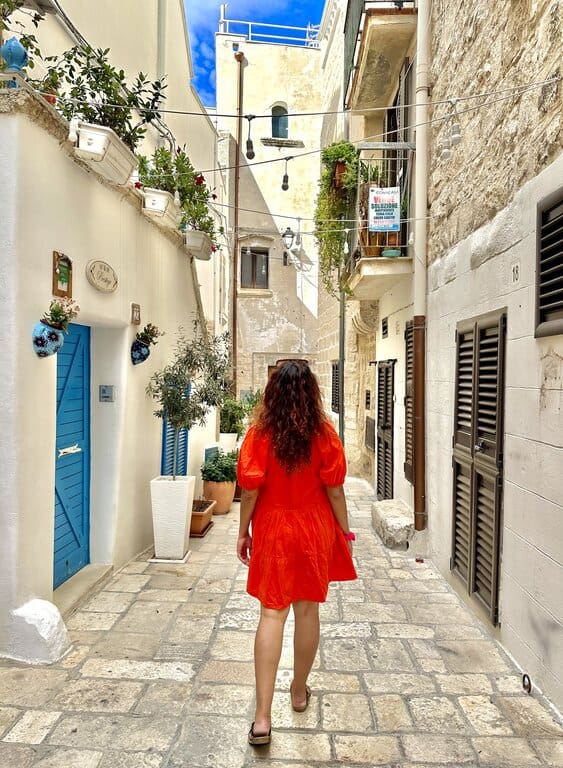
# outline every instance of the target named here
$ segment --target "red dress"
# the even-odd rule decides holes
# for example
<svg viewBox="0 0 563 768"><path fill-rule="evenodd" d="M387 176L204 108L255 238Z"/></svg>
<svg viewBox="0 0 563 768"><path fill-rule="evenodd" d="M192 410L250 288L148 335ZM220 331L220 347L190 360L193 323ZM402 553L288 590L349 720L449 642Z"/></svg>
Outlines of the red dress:
<svg viewBox="0 0 563 768"><path fill-rule="evenodd" d="M238 481L241 487L248 490L260 489L251 522L252 546L247 585L248 593L257 597L266 608L282 609L299 600L322 602L326 600L329 582L356 579L357 575L344 535L334 516L325 487L343 485L346 472L346 463L342 445L333 427L327 422L322 434L312 440L310 465L289 475L275 458L269 437L257 431L255 426L250 428L241 446L238 465Z"/></svg>

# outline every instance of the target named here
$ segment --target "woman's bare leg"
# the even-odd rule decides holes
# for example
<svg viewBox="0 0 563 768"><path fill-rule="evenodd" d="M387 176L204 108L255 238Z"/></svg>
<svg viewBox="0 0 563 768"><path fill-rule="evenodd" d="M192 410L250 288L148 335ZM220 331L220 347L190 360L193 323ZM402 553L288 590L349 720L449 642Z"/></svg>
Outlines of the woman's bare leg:
<svg viewBox="0 0 563 768"><path fill-rule="evenodd" d="M304 601L298 601L293 604L295 620L294 643L294 676L291 688L292 704L297 707L305 705L306 701L306 683L318 649L320 635L319 606L318 602Z"/></svg>
<svg viewBox="0 0 563 768"><path fill-rule="evenodd" d="M254 725L254 734L259 735L267 733L271 726L271 709L277 671L282 649L283 634L285 622L289 612L289 607L281 610L269 609L261 605L261 615L255 638L254 651L256 687L256 707Z"/></svg>

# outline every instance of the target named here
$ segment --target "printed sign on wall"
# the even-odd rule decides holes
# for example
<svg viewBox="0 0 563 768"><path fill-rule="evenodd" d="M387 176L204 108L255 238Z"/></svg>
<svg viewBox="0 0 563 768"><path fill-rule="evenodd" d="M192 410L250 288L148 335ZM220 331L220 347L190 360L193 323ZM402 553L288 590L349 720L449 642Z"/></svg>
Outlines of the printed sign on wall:
<svg viewBox="0 0 563 768"><path fill-rule="evenodd" d="M369 190L369 211L368 228L370 232L400 232L400 187L395 187L383 188L372 186Z"/></svg>

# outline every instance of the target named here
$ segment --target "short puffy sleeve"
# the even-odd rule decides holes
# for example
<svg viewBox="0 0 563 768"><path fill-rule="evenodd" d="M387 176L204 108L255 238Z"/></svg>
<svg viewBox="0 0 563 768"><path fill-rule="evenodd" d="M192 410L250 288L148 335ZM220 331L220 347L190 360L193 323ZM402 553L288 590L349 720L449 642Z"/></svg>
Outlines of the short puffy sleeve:
<svg viewBox="0 0 563 768"><path fill-rule="evenodd" d="M237 471L237 479L240 486L247 490L256 490L264 481L266 473L266 467L268 452L267 440L257 432L256 427L252 426L248 431L244 439L239 452Z"/></svg>
<svg viewBox="0 0 563 768"><path fill-rule="evenodd" d="M324 432L319 438L319 447L321 459L320 478L325 486L338 486L344 483L347 468L344 450L341 442L333 426L327 422L325 426Z"/></svg>

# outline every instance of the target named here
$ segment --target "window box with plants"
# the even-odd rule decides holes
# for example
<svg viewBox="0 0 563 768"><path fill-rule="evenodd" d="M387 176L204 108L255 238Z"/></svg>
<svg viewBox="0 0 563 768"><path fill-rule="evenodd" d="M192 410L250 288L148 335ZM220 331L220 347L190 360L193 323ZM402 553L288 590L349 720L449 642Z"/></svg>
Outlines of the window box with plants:
<svg viewBox="0 0 563 768"><path fill-rule="evenodd" d="M234 451L226 453L220 449L201 466L203 482L203 492L206 499L216 500L216 505L213 511L215 515L228 513L232 505L235 493L236 484L238 452Z"/></svg>
<svg viewBox="0 0 563 768"><path fill-rule="evenodd" d="M227 339L225 335L206 339L196 323L192 338L188 339L184 332L180 332L172 359L165 367L153 374L147 387L147 392L158 404L155 415L166 420L174 432L172 467L176 467L179 431L183 429L191 429L194 424L205 424L207 415L212 408L221 406L230 383L227 378L230 366L227 349ZM155 551L155 560L184 561L189 553L189 541L195 480L195 476L159 476L150 481Z"/></svg>
<svg viewBox="0 0 563 768"><path fill-rule="evenodd" d="M208 260L216 246L215 223L209 212L208 204L211 194L202 175L196 172L185 150L178 148L174 154L165 147L156 149L151 158L139 157L139 183L144 186L144 211L147 215L161 217L161 223L182 231L186 247L197 258Z"/></svg>
<svg viewBox="0 0 563 768"><path fill-rule="evenodd" d="M58 56L46 57L47 72L43 80L31 82L40 92L54 95L57 109L70 122L69 139L74 145L75 155L108 181L121 185L126 184L137 166L135 149L146 133L146 127L161 117L158 110L163 98L164 84L161 80L150 82L142 72L129 84L124 70L118 70L109 63L108 57L109 49L94 49L86 45L78 45Z"/></svg>
<svg viewBox="0 0 563 768"><path fill-rule="evenodd" d="M358 152L354 145L346 141L338 141L323 149L321 156L322 167L315 212L315 236L319 251L319 263L321 280L327 292L334 296L340 289L340 280L345 268L347 257L345 253L346 229L353 229L352 224L346 222L351 216L357 193L358 177Z"/></svg>

